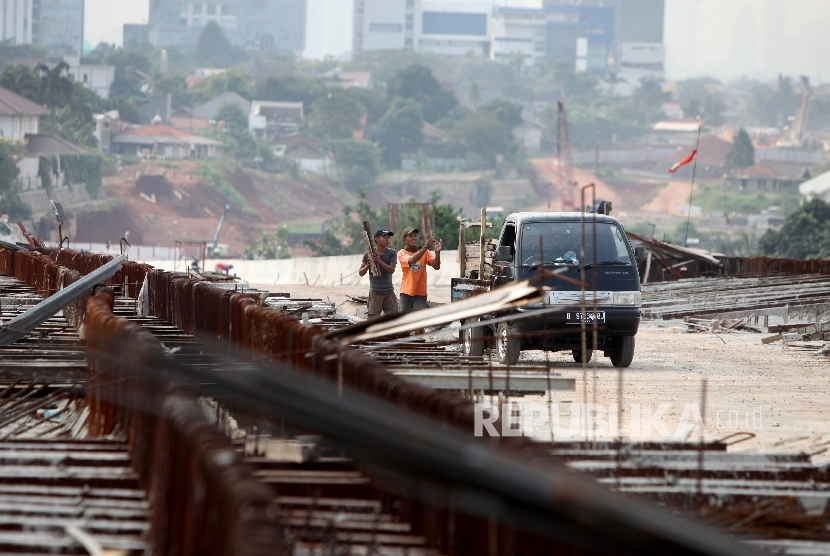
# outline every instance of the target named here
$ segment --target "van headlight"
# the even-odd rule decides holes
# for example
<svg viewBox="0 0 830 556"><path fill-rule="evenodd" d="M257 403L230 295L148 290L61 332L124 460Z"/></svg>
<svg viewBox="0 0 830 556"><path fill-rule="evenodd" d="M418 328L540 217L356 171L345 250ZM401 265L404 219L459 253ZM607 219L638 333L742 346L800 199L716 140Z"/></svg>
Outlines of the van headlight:
<svg viewBox="0 0 830 556"><path fill-rule="evenodd" d="M642 296L641 292L615 292L613 298L613 304L621 306L635 306L639 307L642 303Z"/></svg>

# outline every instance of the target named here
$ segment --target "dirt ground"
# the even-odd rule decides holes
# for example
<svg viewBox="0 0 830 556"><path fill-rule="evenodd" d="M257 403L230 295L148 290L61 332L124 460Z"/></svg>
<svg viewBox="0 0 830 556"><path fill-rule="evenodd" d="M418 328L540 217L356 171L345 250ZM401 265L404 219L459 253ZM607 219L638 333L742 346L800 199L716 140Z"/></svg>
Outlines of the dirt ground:
<svg viewBox="0 0 830 556"><path fill-rule="evenodd" d="M766 335L742 332L690 334L681 321L644 321L636 338L636 352L631 367L623 371L623 428L630 430L632 415L640 424L638 438L657 439L685 432L680 426L685 411L693 411L687 404L696 407L705 423L707 439L720 439L737 432L749 432L757 436L734 446L733 450L797 451L820 452L830 446L830 427L828 394L830 390L830 358L783 346L780 342L764 345L759 340ZM565 429L571 428L570 415L576 404L597 403L605 412L614 411L612 404L618 404L619 371L599 352L595 374L593 361L585 373L568 352L549 354L551 372L576 380L576 391L554 393L551 401L559 403L560 425ZM363 307L348 300L347 295L368 295L365 287L323 287L289 286L278 288L296 297L315 297L331 300L342 315L361 317L366 313ZM545 353L537 351L522 353L521 368L545 372ZM448 287L432 290L430 301L442 303L450 302ZM529 396L518 399L522 405L548 404L548 397ZM577 425L572 431L574 439L584 437L584 426ZM830 462L830 454L822 452L813 459L817 462ZM707 379L705 414L702 405L702 380ZM550 438L543 426L534 435L540 439ZM455 331L448 330L435 335L446 338L456 337ZM646 428L646 405L651 409L650 432ZM599 419L597 438L608 438ZM695 414L691 412L684 421L693 425ZM690 432L688 439L698 440L697 432Z"/></svg>
<svg viewBox="0 0 830 556"><path fill-rule="evenodd" d="M573 168L573 178L577 183L582 184L594 183L596 187L596 199L610 201L617 207L621 206L617 193L610 187L599 179L592 173L579 168ZM544 182L554 184L558 183L558 164L551 158L538 158L530 161L536 171L538 179ZM555 194L553 202L548 207L548 200L540 197L540 204L536 207L525 209L539 211L552 210L557 211L562 210L560 194ZM575 187L573 191L574 201L578 206L581 201L581 187ZM586 190L586 199L590 199L591 191Z"/></svg>
<svg viewBox="0 0 830 556"><path fill-rule="evenodd" d="M642 207L642 210L666 213L668 214L685 215L687 211L689 195L691 190L691 186L690 182L679 182L675 181L670 183L658 191L655 197L648 203Z"/></svg>
<svg viewBox="0 0 830 556"><path fill-rule="evenodd" d="M764 345L759 340L765 335L741 332L726 334L687 334L683 322L645 321L636 337L637 344L633 364L623 372L623 428L630 428L633 404L640 407L640 436L655 439L662 437L658 426L652 426L651 434L645 434L643 405L651 405L652 415L656 414L662 404L668 404L660 420L670 434L676 433L689 403L702 412L702 381L707 380L705 415L706 439L718 439L734 433L746 431L755 434L755 438L736 444L734 450L802 450L818 452L830 446L830 422L825 414L830 408L827 395L830 390L830 359L810 352L784 347L780 342ZM619 401L618 388L620 374L607 357L598 357L595 374L592 362L585 374L569 353L560 352L550 356L552 368L563 376L576 379L576 392L556 393L558 401L568 403L596 402L607 409ZM543 352L528 352L522 356L522 364L543 367ZM830 461L825 451L815 461ZM527 402L546 402L540 398L527 398ZM690 413L686 422L693 423L694 414ZM687 437L694 439L700 438L693 432ZM563 417L571 409L561 409Z"/></svg>

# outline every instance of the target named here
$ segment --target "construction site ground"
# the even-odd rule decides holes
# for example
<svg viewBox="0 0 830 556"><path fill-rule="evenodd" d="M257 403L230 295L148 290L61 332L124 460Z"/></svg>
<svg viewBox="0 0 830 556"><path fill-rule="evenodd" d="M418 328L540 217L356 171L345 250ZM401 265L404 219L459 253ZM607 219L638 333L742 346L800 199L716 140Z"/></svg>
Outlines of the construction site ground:
<svg viewBox="0 0 830 556"><path fill-rule="evenodd" d="M722 438L737 432L751 432L756 437L736 444L732 450L795 451L818 452L830 444L830 421L826 416L827 396L830 391L830 359L813 352L786 347L779 342L765 345L760 342L766 334L733 331L726 333L688 333L682 320L644 320L636 337L636 350L633 364L623 372L623 428L629 428L633 404L640 408L643 423L642 406L649 405L655 418L673 436L689 403L703 411L701 395L702 379L708 380L704 420L709 440ZM618 402L619 372L600 351L595 365L589 362L586 373L568 351L548 354L552 372L576 380L576 392L554 392L552 401L560 403L561 427L570 429L570 404L596 403L607 411ZM334 303L340 315L365 319L365 306L350 300L349 296L367 296L367 288L355 286L271 286L260 287L291 294L291 298L320 298ZM519 365L523 371L535 369L544 374L546 354L540 350L523 352ZM449 303L449 288L430 289L430 302ZM659 426L651 426L649 433L641 426L640 439L659 439L663 437ZM455 340L457 330L446 329L435 333L431 340ZM518 398L521 404L548 404L548 397L527 396ZM815 456L814 462L830 462L830 456L827 452ZM540 439L549 439L543 426L535 435ZM573 438L581 439L585 432L576 426ZM655 416L662 404L669 404L658 420ZM698 439L693 432L688 438Z"/></svg>
<svg viewBox="0 0 830 556"><path fill-rule="evenodd" d="M661 404L669 404L661 420L670 433L675 433L687 403L702 408L702 380L708 380L704 420L709 440L722 438L737 432L751 432L757 437L735 445L734 450L792 451L799 448L809 452L821 450L830 439L830 424L826 415L828 389L830 389L830 360L812 352L788 348L779 343L764 345L760 340L763 334L741 332L723 333L687 333L683 321L644 321L636 338L636 351L632 365L623 371L623 429L630 425L631 405L650 405L654 415ZM589 363L586 374L569 353L559 352L550 355L551 367L564 376L578 379L576 392L557 392L560 402L582 403L585 395L589 403L596 403L606 408L618 402L619 372L605 356L597 360L595 390L593 363ZM545 353L531 351L523 354L520 364L535 365L544 368ZM648 438L657 440L662 436L654 425ZM830 461L824 454L820 454L813 461ZM525 400L542 403L547 400L529 398ZM698 438L693 432L689 438Z"/></svg>

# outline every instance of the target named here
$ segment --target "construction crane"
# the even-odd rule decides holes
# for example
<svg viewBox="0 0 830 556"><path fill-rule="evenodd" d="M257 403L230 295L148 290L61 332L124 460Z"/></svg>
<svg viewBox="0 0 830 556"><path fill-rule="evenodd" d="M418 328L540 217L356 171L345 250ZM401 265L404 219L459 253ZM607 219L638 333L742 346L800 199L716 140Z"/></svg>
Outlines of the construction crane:
<svg viewBox="0 0 830 556"><path fill-rule="evenodd" d="M792 148L799 148L803 147L806 136L809 113L810 101L813 94L813 90L810 84L807 76L801 76L801 80L804 87L804 91L795 114L792 119L791 127L787 139L776 142L776 146Z"/></svg>
<svg viewBox="0 0 830 556"><path fill-rule="evenodd" d="M210 255L214 257L218 256L218 244L220 235L225 221L228 213L230 209L230 205L226 205L223 213L219 221L212 243L210 250Z"/></svg>
<svg viewBox="0 0 830 556"><path fill-rule="evenodd" d="M560 99L557 102L558 109L557 128L557 163L558 185L562 202L562 210L567 212L575 209L574 193L573 188L575 184L573 176L573 165L568 125L564 105L564 101Z"/></svg>

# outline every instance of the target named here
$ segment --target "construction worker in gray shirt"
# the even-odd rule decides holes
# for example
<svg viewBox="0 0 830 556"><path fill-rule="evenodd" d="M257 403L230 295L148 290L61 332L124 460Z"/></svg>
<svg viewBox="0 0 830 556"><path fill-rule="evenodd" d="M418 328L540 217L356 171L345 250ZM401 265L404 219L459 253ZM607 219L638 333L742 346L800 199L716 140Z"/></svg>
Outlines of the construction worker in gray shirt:
<svg viewBox="0 0 830 556"><path fill-rule="evenodd" d="M395 234L391 231L382 229L373 234L376 245L376 252L374 259L380 271L380 276L369 275L370 286L367 317L371 318L382 314L392 314L398 312L398 301L392 283L392 276L396 268L397 254L396 250L389 248L390 237ZM359 271L359 276L363 276L370 270L369 253L365 251Z"/></svg>

